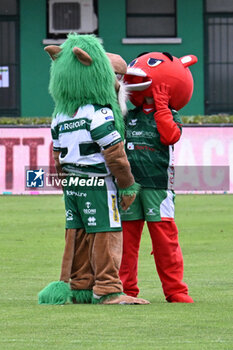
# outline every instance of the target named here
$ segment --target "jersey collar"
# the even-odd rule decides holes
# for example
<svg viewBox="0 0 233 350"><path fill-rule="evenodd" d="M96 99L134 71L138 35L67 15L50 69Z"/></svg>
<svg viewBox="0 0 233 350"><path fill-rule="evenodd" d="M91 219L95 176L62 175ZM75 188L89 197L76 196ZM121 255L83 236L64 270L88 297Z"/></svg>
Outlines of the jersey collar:
<svg viewBox="0 0 233 350"><path fill-rule="evenodd" d="M146 114L150 114L150 113L155 111L155 105L153 104L148 104L144 103L142 107L143 107L143 112Z"/></svg>

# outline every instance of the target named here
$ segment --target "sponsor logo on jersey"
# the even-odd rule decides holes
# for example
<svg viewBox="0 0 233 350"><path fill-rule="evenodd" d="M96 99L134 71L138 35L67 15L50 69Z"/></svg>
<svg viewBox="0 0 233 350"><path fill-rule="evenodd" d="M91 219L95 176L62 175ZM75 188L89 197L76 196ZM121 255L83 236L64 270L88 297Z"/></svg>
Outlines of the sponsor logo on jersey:
<svg viewBox="0 0 233 350"><path fill-rule="evenodd" d="M127 149L130 150L134 150L134 144L132 142L128 142L130 143L127 143Z"/></svg>
<svg viewBox="0 0 233 350"><path fill-rule="evenodd" d="M143 131L132 131L131 135L134 136L141 136L143 133Z"/></svg>
<svg viewBox="0 0 233 350"><path fill-rule="evenodd" d="M88 217L88 226L96 226L96 218L94 217Z"/></svg>
<svg viewBox="0 0 233 350"><path fill-rule="evenodd" d="M155 208L147 208L147 212L146 215L156 215L155 211L154 213Z"/></svg>
<svg viewBox="0 0 233 350"><path fill-rule="evenodd" d="M136 126L137 120L138 119L132 119L129 121L129 125L132 126Z"/></svg>
<svg viewBox="0 0 233 350"><path fill-rule="evenodd" d="M69 196L85 197L87 196L87 193L81 192L77 191L79 192L77 192L70 190L66 190L66 195Z"/></svg>
<svg viewBox="0 0 233 350"><path fill-rule="evenodd" d="M130 137L137 137L151 139L155 139L153 138L158 137L158 133L156 133L152 131L142 131L144 130L139 131L131 130L127 130L127 135L128 139Z"/></svg>
<svg viewBox="0 0 233 350"><path fill-rule="evenodd" d="M70 209L66 211L66 220L69 221L73 221L73 213L71 209Z"/></svg>
<svg viewBox="0 0 233 350"><path fill-rule="evenodd" d="M62 123L59 128L59 132L63 132L69 130L67 131L72 131L72 130L81 128L82 127L86 124L86 120L82 119L79 120L67 122Z"/></svg>
<svg viewBox="0 0 233 350"><path fill-rule="evenodd" d="M135 145L134 149L137 150L141 150L152 151L152 152L156 151L154 147L151 147L147 145Z"/></svg>
<svg viewBox="0 0 233 350"><path fill-rule="evenodd" d="M114 120L114 118L111 114L110 116L106 116L105 119L106 120Z"/></svg>
<svg viewBox="0 0 233 350"><path fill-rule="evenodd" d="M111 123L107 126L107 130L110 131L114 131L115 127L113 123Z"/></svg>
<svg viewBox="0 0 233 350"><path fill-rule="evenodd" d="M102 108L101 111L102 114L107 114L109 112L104 108Z"/></svg>
<svg viewBox="0 0 233 350"><path fill-rule="evenodd" d="M86 202L85 204L87 208L83 209L84 214L92 214L90 215L96 214L96 209L92 208L90 208L92 204L91 202Z"/></svg>
<svg viewBox="0 0 233 350"><path fill-rule="evenodd" d="M113 219L115 222L119 222L119 214L117 206L117 199L116 195L111 195L112 201L113 218Z"/></svg>

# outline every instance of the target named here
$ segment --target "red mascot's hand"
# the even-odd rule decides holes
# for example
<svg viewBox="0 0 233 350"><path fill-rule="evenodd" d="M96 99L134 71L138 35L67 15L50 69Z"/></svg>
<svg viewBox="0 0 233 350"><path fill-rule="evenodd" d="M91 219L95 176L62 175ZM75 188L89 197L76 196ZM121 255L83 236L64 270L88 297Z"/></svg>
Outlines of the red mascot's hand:
<svg viewBox="0 0 233 350"><path fill-rule="evenodd" d="M155 103L156 112L155 112L154 116L159 134L160 134L160 138L161 142L165 145L172 145L178 141L181 135L181 130L173 119L172 111L169 109L170 91L170 86L164 83L159 84L161 85L156 85L152 91Z"/></svg>
<svg viewBox="0 0 233 350"><path fill-rule="evenodd" d="M152 89L153 96L155 103L156 110L158 111L162 109L167 109L169 104L170 97L170 86L164 83L159 84L161 85L156 85L155 88Z"/></svg>

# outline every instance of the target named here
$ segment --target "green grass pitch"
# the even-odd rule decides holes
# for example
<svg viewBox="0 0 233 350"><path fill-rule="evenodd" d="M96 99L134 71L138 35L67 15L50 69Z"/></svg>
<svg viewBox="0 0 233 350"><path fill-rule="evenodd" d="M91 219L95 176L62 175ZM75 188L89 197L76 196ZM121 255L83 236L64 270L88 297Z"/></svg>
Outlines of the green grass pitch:
<svg viewBox="0 0 233 350"><path fill-rule="evenodd" d="M110 306L92 305L41 306L37 304L37 294L48 282L59 280L60 266L64 245L64 204L61 196L0 196L0 350L54 349L59 350L85 349L138 350L187 350L212 350L233 349L233 217L232 213L233 203L233 195L178 195L176 199L176 221L179 229L180 243L183 251L185 272L184 279L189 285L190 294L195 300L195 304L170 304L165 302L161 287L151 254L151 244L146 226L145 226L141 245L139 267L139 278L140 296L150 300L151 305L137 306L115 305Z"/></svg>

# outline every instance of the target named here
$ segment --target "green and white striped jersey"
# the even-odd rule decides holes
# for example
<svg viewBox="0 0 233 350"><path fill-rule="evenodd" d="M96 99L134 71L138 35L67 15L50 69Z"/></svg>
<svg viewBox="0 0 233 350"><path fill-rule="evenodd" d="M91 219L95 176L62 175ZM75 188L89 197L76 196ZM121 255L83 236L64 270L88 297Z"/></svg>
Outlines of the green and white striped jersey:
<svg viewBox="0 0 233 350"><path fill-rule="evenodd" d="M101 151L111 146L116 144L122 140L120 135L115 126L113 113L110 108L97 105L91 105L89 104L79 108L73 117L62 114L57 114L56 118L53 119L51 126L51 130L53 142L53 151L60 151L59 160L63 170L69 173L76 174L80 176L106 176L110 174L103 155Z"/></svg>

